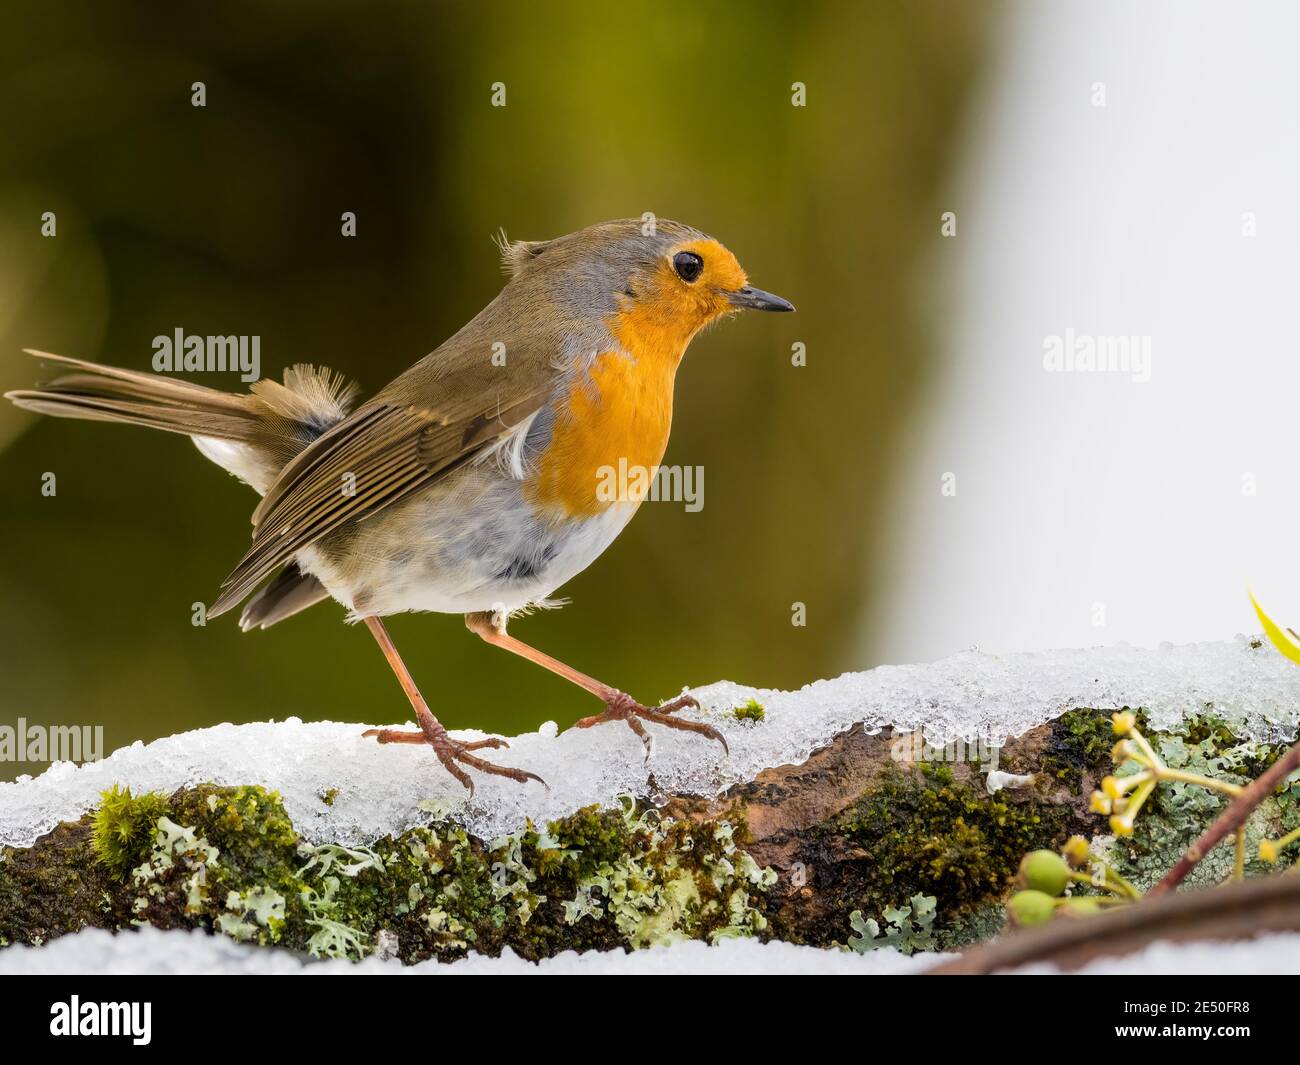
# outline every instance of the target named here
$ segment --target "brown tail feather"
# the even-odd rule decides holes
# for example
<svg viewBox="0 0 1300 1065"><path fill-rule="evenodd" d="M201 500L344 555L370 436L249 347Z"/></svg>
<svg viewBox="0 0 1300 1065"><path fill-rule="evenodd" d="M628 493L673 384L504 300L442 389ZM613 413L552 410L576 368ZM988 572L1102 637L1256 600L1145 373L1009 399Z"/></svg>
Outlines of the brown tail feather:
<svg viewBox="0 0 1300 1065"><path fill-rule="evenodd" d="M140 425L188 435L198 435L249 442L255 435L256 426L245 420L222 413L189 408L173 409L146 403L137 403L100 396L66 393L54 388L48 390L16 391L5 393L5 397L21 408L52 416Z"/></svg>
<svg viewBox="0 0 1300 1065"><path fill-rule="evenodd" d="M328 369L299 364L286 369L283 384L266 378L253 383L249 394L232 394L183 380L109 366L25 348L28 354L72 369L38 388L10 391L4 396L25 409L53 416L140 425L191 436L209 437L252 445L276 471L332 425L344 418L356 396L355 386Z"/></svg>
<svg viewBox="0 0 1300 1065"><path fill-rule="evenodd" d="M252 395L235 395L189 382L97 364L28 349L33 356L76 368L79 372L65 374L36 389L10 391L4 395L19 407L47 415L140 425L188 435L199 435L250 443L263 443L268 435L277 435L262 404Z"/></svg>
<svg viewBox="0 0 1300 1065"><path fill-rule="evenodd" d="M304 364L286 369L283 384L266 378L254 383L249 394L231 394L182 380L103 365L25 348L28 354L71 369L39 388L10 391L3 395L21 408L53 416L139 425L195 437L203 453L262 492L273 482L276 473L321 434L346 417L357 390L340 375ZM316 579L302 573L291 563L250 602L241 620L244 628L264 628L329 597ZM233 449L234 456L254 456L254 472L250 472L245 458L234 464L201 438L230 441L247 446Z"/></svg>

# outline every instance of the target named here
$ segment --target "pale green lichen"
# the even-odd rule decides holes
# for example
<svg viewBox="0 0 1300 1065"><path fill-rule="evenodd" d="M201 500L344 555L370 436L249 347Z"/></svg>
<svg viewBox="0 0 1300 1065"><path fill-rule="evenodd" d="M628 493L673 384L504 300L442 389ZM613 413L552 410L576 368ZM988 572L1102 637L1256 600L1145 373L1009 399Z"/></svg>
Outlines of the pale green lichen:
<svg viewBox="0 0 1300 1065"><path fill-rule="evenodd" d="M872 918L864 919L861 911L854 910L850 917L850 925L854 934L849 938L848 948L860 954L887 947L908 955L920 951L935 950L936 944L933 928L935 922L937 901L934 896L914 895L910 900L910 905L887 909L883 912L884 926Z"/></svg>
<svg viewBox="0 0 1300 1065"><path fill-rule="evenodd" d="M206 785L162 799L165 811L145 834L151 846L134 869L125 901L107 891L99 909L108 917L123 908L131 922L162 927L203 927L245 942L280 945L321 957L358 959L379 951L408 960L457 957L472 949L495 953L507 945L525 957L543 957L564 949L635 948L693 938L709 940L765 932L767 924L761 900L776 880L774 872L760 868L739 842L738 823L725 819L699 824L668 819L626 797L610 808L589 807L540 829L530 826L485 843L446 818L364 847L302 843L275 794L260 788L221 788Z"/></svg>
<svg viewBox="0 0 1300 1065"><path fill-rule="evenodd" d="M306 944L307 953L319 958L361 959L367 952L367 937L360 931L334 918L337 911L336 897L340 884L338 876L324 875L320 887L304 886L299 897L307 912L306 923L313 931Z"/></svg>
<svg viewBox="0 0 1300 1065"><path fill-rule="evenodd" d="M700 936L702 924L713 923L705 935L712 941L726 937L755 935L766 928L766 918L752 904L750 890L765 891L777 880L774 871L760 869L748 853L738 850L730 822L700 825L674 845L667 825L652 810L638 815L629 796L621 803L629 832L643 842L635 852L619 855L615 861L601 863L591 874L579 882L573 898L563 902L566 923L609 914L628 945L635 948L666 944ZM698 835L708 836L712 845L692 869L682 862L683 856L695 851ZM699 881L701 873L713 888L711 899L702 898Z"/></svg>
<svg viewBox="0 0 1300 1065"><path fill-rule="evenodd" d="M308 862L297 871L300 876L312 871L319 877L327 877L337 865L337 873L353 878L369 868L383 873L385 867L382 859L372 851L362 848L349 848L333 844L314 846L303 843L298 846L299 855L308 858Z"/></svg>
<svg viewBox="0 0 1300 1065"><path fill-rule="evenodd" d="M165 815L156 821L153 849L147 860L131 871L131 882L138 892L132 906L132 913L144 914L152 902L165 899L169 891L168 881L183 901L183 912L188 915L198 915L203 911L209 899L210 873L218 863L219 851L193 829L175 823ZM135 923L149 923L139 917Z"/></svg>
<svg viewBox="0 0 1300 1065"><path fill-rule="evenodd" d="M1189 844L1213 821L1228 803L1226 797L1189 782L1166 782L1156 789L1129 837L1117 838L1107 832L1093 839L1094 852L1142 891L1152 886L1177 862ZM1179 724L1172 732L1147 735L1163 762L1171 768L1244 786L1271 764L1286 746L1238 740L1228 725L1212 716L1194 716ZM1300 792L1300 784L1293 782L1289 788L1263 799L1246 822L1246 876L1268 873L1273 868L1258 858L1258 841L1284 832ZM1233 871L1234 849L1231 839L1204 856L1185 881L1190 886L1209 886L1227 879ZM1141 769L1130 761L1115 772L1120 779Z"/></svg>
<svg viewBox="0 0 1300 1065"><path fill-rule="evenodd" d="M366 938L355 929L336 921L325 918L309 919L309 922L316 930L308 941L307 950L313 956L319 958L337 958L351 960L359 960L369 952Z"/></svg>
<svg viewBox="0 0 1300 1065"><path fill-rule="evenodd" d="M242 892L230 891L226 897L225 904L226 911L218 916L215 921L217 929L239 941L278 942L284 927L286 898L277 891L256 887Z"/></svg>

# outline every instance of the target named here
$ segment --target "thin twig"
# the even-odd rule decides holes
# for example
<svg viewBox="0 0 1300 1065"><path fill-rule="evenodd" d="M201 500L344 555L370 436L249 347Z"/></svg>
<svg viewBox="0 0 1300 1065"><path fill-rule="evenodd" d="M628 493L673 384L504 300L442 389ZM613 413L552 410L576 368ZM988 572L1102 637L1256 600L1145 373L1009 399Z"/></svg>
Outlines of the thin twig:
<svg viewBox="0 0 1300 1065"><path fill-rule="evenodd" d="M1177 887L1203 857L1227 835L1242 826L1255 807L1274 790L1281 781L1300 765L1300 743L1296 743L1263 774L1244 788L1241 794L1233 800L1214 823L1184 854L1162 880L1147 892L1148 898L1167 893Z"/></svg>

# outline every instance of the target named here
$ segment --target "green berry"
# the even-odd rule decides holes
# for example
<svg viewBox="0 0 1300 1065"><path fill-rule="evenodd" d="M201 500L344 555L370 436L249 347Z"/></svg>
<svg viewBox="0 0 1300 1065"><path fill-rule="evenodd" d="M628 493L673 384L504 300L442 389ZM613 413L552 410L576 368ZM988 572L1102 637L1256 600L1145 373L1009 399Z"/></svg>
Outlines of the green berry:
<svg viewBox="0 0 1300 1065"><path fill-rule="evenodd" d="M1058 853L1048 850L1036 850L1024 856L1019 868L1019 880L1021 885L1028 889L1043 892L1051 896L1059 896L1071 880L1071 872L1067 863Z"/></svg>
<svg viewBox="0 0 1300 1065"><path fill-rule="evenodd" d="M1097 898L1082 896L1064 900L1059 907L1062 913L1071 917L1085 917L1101 912L1102 908Z"/></svg>
<svg viewBox="0 0 1300 1065"><path fill-rule="evenodd" d="M1015 924L1025 927L1031 927L1046 923L1053 918L1056 902L1052 896L1037 890L1025 890L1016 893L1007 901L1007 910Z"/></svg>

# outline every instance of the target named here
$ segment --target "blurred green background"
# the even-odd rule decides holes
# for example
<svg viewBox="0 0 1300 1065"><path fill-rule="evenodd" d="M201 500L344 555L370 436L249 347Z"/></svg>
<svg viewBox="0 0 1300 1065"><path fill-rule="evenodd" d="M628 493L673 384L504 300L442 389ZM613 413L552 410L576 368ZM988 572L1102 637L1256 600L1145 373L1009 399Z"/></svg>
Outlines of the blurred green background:
<svg viewBox="0 0 1300 1065"><path fill-rule="evenodd" d="M650 503L600 562L560 591L573 605L514 623L515 634L648 701L721 677L781 688L875 664L852 652L857 620L883 565L876 550L904 426L932 376L937 303L925 280L939 241L939 217L987 56L992 8L964 2L889 3L421 4L233 4L187 10L154 4L6 4L0 40L0 388L28 387L42 377L26 346L147 370L155 334L260 334L264 374L301 360L329 365L358 380L367 395L442 341L494 296L502 283L492 233L536 240L646 210L703 228L736 251L755 283L792 299L798 315L738 317L695 341L679 375L673 436L665 462L705 467L705 508ZM214 723L291 716L376 722L405 719L409 708L372 640L331 602L267 631L241 635L231 615L193 628L190 604L210 600L247 543L254 495L176 436L37 417L0 407L3 552L0 556L0 722L105 724L107 748ZM435 711L447 725L516 732L594 712L589 696L468 634L459 617L402 615L390 628ZM41 212L57 212L58 237L40 236ZM341 212L357 212L358 236L340 236ZM207 107L190 106L192 82L207 83ZM507 107L490 107L492 82L507 85ZM794 81L807 84L807 107L790 105ZM807 627L790 625L794 601L807 604ZM43 472L57 473L57 496L41 496ZM791 367L793 343L806 344L808 366ZM7 764L0 778L42 768Z"/></svg>

